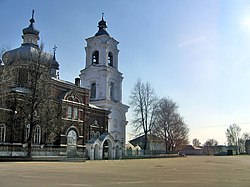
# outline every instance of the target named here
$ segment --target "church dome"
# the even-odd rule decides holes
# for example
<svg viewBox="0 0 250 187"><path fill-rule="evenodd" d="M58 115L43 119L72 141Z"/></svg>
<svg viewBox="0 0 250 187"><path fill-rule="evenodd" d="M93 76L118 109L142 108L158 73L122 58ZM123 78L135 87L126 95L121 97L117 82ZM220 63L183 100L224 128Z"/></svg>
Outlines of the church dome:
<svg viewBox="0 0 250 187"><path fill-rule="evenodd" d="M53 59L51 62L51 67L58 69L59 69L59 63L55 60Z"/></svg>
<svg viewBox="0 0 250 187"><path fill-rule="evenodd" d="M56 59L55 54L55 49L54 51L54 55L52 61L50 63L51 68L54 68L58 70L59 68L59 64Z"/></svg>
<svg viewBox="0 0 250 187"><path fill-rule="evenodd" d="M34 25L35 21L33 17L30 19L30 25L26 28L23 29L23 33L24 35L28 34L32 34L38 36L39 35L39 31L36 29L35 29Z"/></svg>
<svg viewBox="0 0 250 187"><path fill-rule="evenodd" d="M103 20L99 21L98 26L99 30L98 31L95 35L96 36L104 35L108 35L109 36L108 32L106 31L107 25L105 20L104 22L103 16L104 16L102 13L102 19Z"/></svg>
<svg viewBox="0 0 250 187"><path fill-rule="evenodd" d="M40 62L45 65L47 64L48 66L53 60L53 56L50 54L42 51L37 47L33 45L22 45L21 47L8 51L5 52L2 57L4 64L14 64L12 63L24 64L41 61ZM55 63L54 61L53 63Z"/></svg>
<svg viewBox="0 0 250 187"><path fill-rule="evenodd" d="M45 52L40 49L38 45L39 36L39 31L35 29L34 24L35 23L34 16L34 9L32 12L32 18L30 19L30 23L29 27L23 29L23 37L22 35L23 41L21 47L11 50L5 52L2 56L2 60L4 64L14 64L12 63L19 64L28 64L34 62L38 62L44 65L47 65L54 68L58 69L59 65L57 61L55 59L52 54Z"/></svg>
<svg viewBox="0 0 250 187"><path fill-rule="evenodd" d="M33 45L37 47L38 47L39 33L39 32L36 28L35 30L34 23L35 23L34 16L34 9L32 12L32 16L30 20L30 25L28 27L23 29L23 36L22 34L23 44L21 45Z"/></svg>

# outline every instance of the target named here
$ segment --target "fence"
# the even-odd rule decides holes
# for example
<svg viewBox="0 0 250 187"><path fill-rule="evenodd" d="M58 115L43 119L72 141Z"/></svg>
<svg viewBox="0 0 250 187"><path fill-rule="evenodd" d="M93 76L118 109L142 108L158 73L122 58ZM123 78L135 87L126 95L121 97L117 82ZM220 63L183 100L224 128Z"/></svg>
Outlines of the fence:
<svg viewBox="0 0 250 187"><path fill-rule="evenodd" d="M138 149L134 150L130 149L126 149L124 152L124 156L122 157L126 158L130 158L145 157L154 157L158 155L158 156L161 155L178 154L178 152L176 151L170 151L172 152L168 151L167 154L165 150L140 150Z"/></svg>
<svg viewBox="0 0 250 187"><path fill-rule="evenodd" d="M31 155L35 157L38 156L42 157L53 156L68 156L67 152L67 148L55 147L43 147L45 148L37 147L32 147L32 150ZM0 157L23 157L27 156L27 147L17 146L0 146ZM75 157L84 157L85 155L85 153L83 149L79 148L76 152Z"/></svg>

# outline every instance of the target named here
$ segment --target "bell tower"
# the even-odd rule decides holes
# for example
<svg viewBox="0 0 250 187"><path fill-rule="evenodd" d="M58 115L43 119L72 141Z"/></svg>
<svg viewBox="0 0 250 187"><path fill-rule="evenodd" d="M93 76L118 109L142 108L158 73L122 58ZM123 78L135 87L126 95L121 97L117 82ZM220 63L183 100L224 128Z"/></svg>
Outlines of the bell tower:
<svg viewBox="0 0 250 187"><path fill-rule="evenodd" d="M102 18L98 25L98 32L92 37L86 39L88 45L85 47L86 55L86 63L85 68L81 71L80 76L81 82L81 86L90 89L90 103L101 108L111 111L109 118L108 132L112 135L114 139L125 143L126 125L127 124L126 117L126 113L129 107L123 104L122 103L122 84L123 78L122 74L118 69L118 55L119 51L117 45L120 43L113 38L112 38L107 31L107 25L102 13Z"/></svg>

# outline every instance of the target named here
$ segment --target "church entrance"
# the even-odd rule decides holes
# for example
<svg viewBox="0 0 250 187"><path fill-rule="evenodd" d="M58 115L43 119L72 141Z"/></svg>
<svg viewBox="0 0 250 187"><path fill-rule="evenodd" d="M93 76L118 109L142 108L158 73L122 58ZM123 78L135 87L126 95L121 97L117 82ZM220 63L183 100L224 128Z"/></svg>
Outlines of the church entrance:
<svg viewBox="0 0 250 187"><path fill-rule="evenodd" d="M103 144L103 159L105 160L112 159L112 145L111 141L107 139Z"/></svg>
<svg viewBox="0 0 250 187"><path fill-rule="evenodd" d="M94 148L94 160L96 160L100 159L99 156L99 151L100 153L99 148L100 147L96 144Z"/></svg>
<svg viewBox="0 0 250 187"><path fill-rule="evenodd" d="M67 157L76 157L77 155L77 145L76 147L77 136L76 132L74 130L70 130L67 135Z"/></svg>

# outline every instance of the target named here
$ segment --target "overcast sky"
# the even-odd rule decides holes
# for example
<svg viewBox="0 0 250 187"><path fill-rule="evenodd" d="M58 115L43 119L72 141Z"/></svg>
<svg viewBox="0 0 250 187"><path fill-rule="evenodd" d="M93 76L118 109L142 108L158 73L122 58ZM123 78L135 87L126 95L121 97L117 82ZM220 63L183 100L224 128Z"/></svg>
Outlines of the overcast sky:
<svg viewBox="0 0 250 187"><path fill-rule="evenodd" d="M45 51L52 52L53 45L57 45L56 57L60 65L60 78L73 82L85 65L85 54L86 38L93 36L98 30L97 26L103 12L108 25L108 33L119 42L119 69L123 74L124 78L123 85L123 102L127 105L130 92L138 78L145 82L149 82L160 97L171 97L179 106L179 111L184 118L190 129L190 142L194 138L198 138L202 143L210 138L215 138L221 144L226 143L225 131L230 124L236 123L242 128L242 132L250 132L250 4L249 0L169 0L124 0L114 1L93 0L89 1L85 0L64 1L58 0L0 0L0 46L6 46L12 49L21 46L22 29L29 25L32 9L35 9L35 26L40 32L40 38L45 44ZM130 122L132 117L130 108L127 118ZM128 132L131 131L128 124Z"/></svg>

